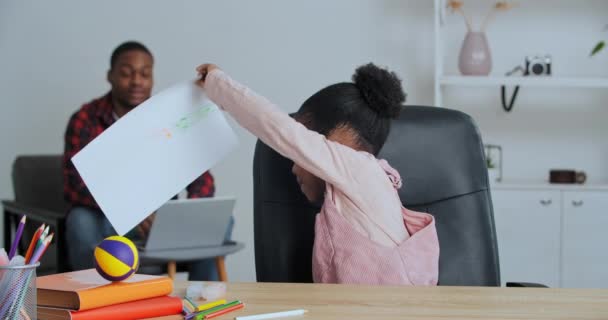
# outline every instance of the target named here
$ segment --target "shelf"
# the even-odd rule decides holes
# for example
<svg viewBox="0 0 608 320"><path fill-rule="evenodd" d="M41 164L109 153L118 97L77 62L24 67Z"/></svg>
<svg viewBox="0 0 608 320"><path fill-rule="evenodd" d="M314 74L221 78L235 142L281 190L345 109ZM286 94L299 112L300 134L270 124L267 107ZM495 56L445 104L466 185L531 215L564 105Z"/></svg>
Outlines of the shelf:
<svg viewBox="0 0 608 320"><path fill-rule="evenodd" d="M489 86L499 86L503 85L512 86L519 85L523 86L550 87L566 87L589 88L608 88L608 77L585 78L577 77L552 77L554 76L536 77L531 76L527 77L516 76L518 77L484 76L456 76L446 76L440 77L440 84L444 86L474 86L478 87Z"/></svg>
<svg viewBox="0 0 608 320"><path fill-rule="evenodd" d="M497 190L552 190L575 191L590 191L594 190L599 191L608 191L608 184L604 183L596 183L574 184L556 184L539 181L506 181L502 182L491 182L490 187Z"/></svg>

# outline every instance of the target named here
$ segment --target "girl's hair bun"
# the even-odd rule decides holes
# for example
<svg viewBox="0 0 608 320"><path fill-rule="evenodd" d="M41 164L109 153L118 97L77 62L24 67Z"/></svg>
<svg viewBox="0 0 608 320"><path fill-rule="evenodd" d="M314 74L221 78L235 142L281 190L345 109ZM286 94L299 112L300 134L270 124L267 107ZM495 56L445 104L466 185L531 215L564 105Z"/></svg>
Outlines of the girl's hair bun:
<svg viewBox="0 0 608 320"><path fill-rule="evenodd" d="M403 91L401 81L395 73L379 67L371 63L358 67L352 78L353 82L359 89L370 108L376 111L380 116L390 118L397 118L406 99L406 95Z"/></svg>

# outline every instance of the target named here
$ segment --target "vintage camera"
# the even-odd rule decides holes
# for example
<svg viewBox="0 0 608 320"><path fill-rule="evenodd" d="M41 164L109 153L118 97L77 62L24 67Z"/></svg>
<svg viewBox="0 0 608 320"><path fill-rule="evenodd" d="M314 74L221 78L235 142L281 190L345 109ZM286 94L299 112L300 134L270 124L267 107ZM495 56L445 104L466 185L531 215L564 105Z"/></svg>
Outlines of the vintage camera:
<svg viewBox="0 0 608 320"><path fill-rule="evenodd" d="M525 60L525 67L524 74L531 76L542 76L551 75L551 63L552 63L550 55L545 55L543 56L527 56Z"/></svg>

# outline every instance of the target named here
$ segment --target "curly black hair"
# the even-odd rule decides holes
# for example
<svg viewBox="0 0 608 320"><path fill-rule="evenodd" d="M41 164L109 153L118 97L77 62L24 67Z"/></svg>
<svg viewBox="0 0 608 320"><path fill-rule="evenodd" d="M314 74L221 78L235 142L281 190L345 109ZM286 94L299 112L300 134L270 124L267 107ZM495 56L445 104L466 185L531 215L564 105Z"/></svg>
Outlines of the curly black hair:
<svg viewBox="0 0 608 320"><path fill-rule="evenodd" d="M394 73L370 63L357 68L352 78L353 83L345 82L331 85L319 91L306 100L296 114L296 118L303 122L308 128L326 136L337 128L344 127L353 130L357 135L357 141L362 149L375 155L379 153L387 138L390 131L391 119L398 117L407 97L402 88L401 79Z"/></svg>
<svg viewBox="0 0 608 320"><path fill-rule="evenodd" d="M151 52L146 46L139 42L135 41L128 41L121 44L114 49L111 55L110 62L110 66L111 70L114 67L117 60L120 55L126 52L131 51L140 51L146 53L153 58L153 56Z"/></svg>

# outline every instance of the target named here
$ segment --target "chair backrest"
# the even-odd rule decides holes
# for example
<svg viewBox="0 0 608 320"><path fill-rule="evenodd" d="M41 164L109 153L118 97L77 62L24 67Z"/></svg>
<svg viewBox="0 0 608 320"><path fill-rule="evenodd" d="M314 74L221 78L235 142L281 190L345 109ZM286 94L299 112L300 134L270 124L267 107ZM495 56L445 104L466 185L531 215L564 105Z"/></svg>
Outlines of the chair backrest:
<svg viewBox="0 0 608 320"><path fill-rule="evenodd" d="M462 112L437 107L406 106L399 119L393 122L390 135L379 157L384 158L401 173L404 184L399 193L404 206L416 210L428 212L435 217L440 244L439 285L500 286L500 276L493 213L483 147L480 134L473 120ZM257 280L263 282L312 282L311 262L314 233L314 218L319 209L309 205L301 193L291 172L292 162L284 158L262 143L257 143L254 159L254 231Z"/></svg>
<svg viewBox="0 0 608 320"><path fill-rule="evenodd" d="M12 178L15 197L15 201L33 207L59 212L66 212L68 205L63 198L62 155L29 155L27 156L18 156L13 163L12 174Z"/></svg>

